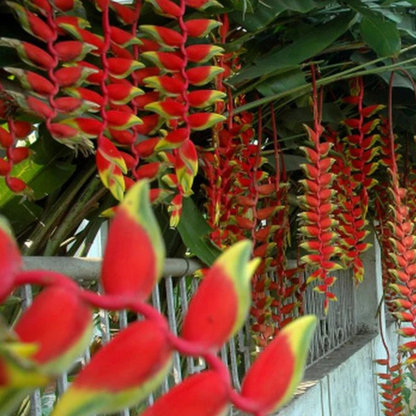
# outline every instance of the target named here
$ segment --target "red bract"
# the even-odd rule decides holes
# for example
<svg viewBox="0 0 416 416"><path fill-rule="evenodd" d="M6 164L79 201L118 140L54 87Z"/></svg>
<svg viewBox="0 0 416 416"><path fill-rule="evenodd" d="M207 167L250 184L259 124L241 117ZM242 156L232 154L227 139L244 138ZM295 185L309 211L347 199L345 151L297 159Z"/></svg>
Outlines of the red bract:
<svg viewBox="0 0 416 416"><path fill-rule="evenodd" d="M223 379L215 371L207 371L205 372L191 376L170 391L161 398L153 405L142 413L142 416L164 416L168 415L195 416L222 416L227 409L227 405L229 400L227 386Z"/></svg>
<svg viewBox="0 0 416 416"><path fill-rule="evenodd" d="M151 321L143 321L131 324L128 328L122 331L108 344L99 351L82 371L72 384L70 388L63 396L52 414L56 416L69 416L76 412L80 415L90 415L100 413L114 413L137 403L145 397L161 383L169 369L172 355L172 350L167 341L165 332L155 323Z"/></svg>
<svg viewBox="0 0 416 416"><path fill-rule="evenodd" d="M41 76L34 72L30 71L25 71L20 69L14 68L3 68L8 72L13 74L17 77L24 88L31 90L36 93L41 95L48 96L54 91L54 87L52 83L47 79Z"/></svg>
<svg viewBox="0 0 416 416"><path fill-rule="evenodd" d="M21 341L28 343L34 343L39 347L31 358L37 363L42 365L44 369L53 374L58 374L68 368L76 357L81 354L89 343L92 332L92 318L90 309L76 291L57 286L53 286L43 290L35 299L33 303L24 313L15 327L15 331Z"/></svg>
<svg viewBox="0 0 416 416"><path fill-rule="evenodd" d="M184 23L188 33L188 36L195 37L204 37L208 35L212 30L221 25L221 22L215 20L203 19L193 19L188 21Z"/></svg>
<svg viewBox="0 0 416 416"><path fill-rule="evenodd" d="M81 61L84 59L87 54L96 48L95 46L91 45L78 41L62 41L64 42L59 42L54 45L54 48L60 61L64 62Z"/></svg>
<svg viewBox="0 0 416 416"><path fill-rule="evenodd" d="M14 276L18 273L22 266L22 261L20 253L11 233L10 227L2 217L0 217L0 251L2 254L0 258L0 277L1 281L0 288L0 305L10 293L13 287Z"/></svg>
<svg viewBox="0 0 416 416"><path fill-rule="evenodd" d="M160 276L162 271L165 251L157 224L149 203L148 186L145 181L141 181L131 189L118 209L110 230L102 268L102 283L106 293L130 295L142 300L147 299ZM140 255L136 254L137 247L140 247ZM128 240L123 236L129 235Z"/></svg>

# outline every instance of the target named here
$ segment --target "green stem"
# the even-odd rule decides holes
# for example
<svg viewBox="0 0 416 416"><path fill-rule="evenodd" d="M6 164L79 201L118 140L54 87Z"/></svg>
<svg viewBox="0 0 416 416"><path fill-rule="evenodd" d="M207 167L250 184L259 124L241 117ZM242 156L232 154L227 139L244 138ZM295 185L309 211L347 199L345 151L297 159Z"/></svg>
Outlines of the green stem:
<svg viewBox="0 0 416 416"><path fill-rule="evenodd" d="M48 256L55 255L64 239L66 238L67 234L77 226L76 220L80 221L80 214L89 210L91 206L91 200L102 185L100 179L94 177L80 196L75 204L71 208L64 219L49 240L43 253L44 256Z"/></svg>
<svg viewBox="0 0 416 416"><path fill-rule="evenodd" d="M29 241L31 241L30 247L23 246L22 253L27 256L33 255L37 253L40 247L56 227L59 220L71 207L71 203L84 184L94 175L96 170L95 161L94 161L78 174L67 189L57 201L46 211L29 237Z"/></svg>

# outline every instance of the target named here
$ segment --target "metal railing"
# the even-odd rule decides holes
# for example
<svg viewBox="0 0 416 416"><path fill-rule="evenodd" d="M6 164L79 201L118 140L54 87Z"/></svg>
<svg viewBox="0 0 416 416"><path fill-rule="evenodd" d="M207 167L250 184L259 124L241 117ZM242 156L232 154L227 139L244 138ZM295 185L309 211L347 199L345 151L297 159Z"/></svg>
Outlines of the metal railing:
<svg viewBox="0 0 416 416"><path fill-rule="evenodd" d="M339 302L331 302L327 316L323 310L323 296L313 290L313 284L309 285L304 296L305 308L305 313L317 315L318 319L318 325L311 347L308 361L308 365L312 365L320 359L343 344L355 335L356 328L354 310L354 284L350 272L346 271L336 272L338 278L333 287L333 291L338 298ZM168 318L171 330L176 334L179 330L190 300L198 285L198 280L188 275L175 277L170 274L163 279L153 292L151 301L154 307ZM250 325L248 321L237 336L224 346L221 351L221 358L227 365L230 371L234 387L240 389L242 378L250 366L255 348L250 329ZM171 370L159 389L147 398L146 402L134 409L126 409L118 415L123 416L133 416L139 413L142 408L153 403L155 399L183 380L187 375L197 373L205 369L206 365L203 360L189 357L182 357L175 353ZM106 311L99 311L95 317L96 326L95 336L103 345L110 340L112 334L126 327L128 322L127 313L110 314ZM31 405L30 416L37 416L48 415L44 398L38 390L31 398ZM49 403L53 403L68 387L68 375L64 374L57 380L55 389L48 388ZM179 268L175 271L181 273L194 271L200 265L196 262L188 262L181 258L176 261L167 261ZM83 281L90 284L99 269L99 262L89 261L89 267L93 267L95 272ZM25 306L31 303L31 292L30 287L23 287L22 294ZM90 359L90 352L88 349L77 365L85 365ZM27 268L39 267L33 260L26 260ZM72 276L78 281L80 276L72 272ZM165 268L168 272L170 266Z"/></svg>

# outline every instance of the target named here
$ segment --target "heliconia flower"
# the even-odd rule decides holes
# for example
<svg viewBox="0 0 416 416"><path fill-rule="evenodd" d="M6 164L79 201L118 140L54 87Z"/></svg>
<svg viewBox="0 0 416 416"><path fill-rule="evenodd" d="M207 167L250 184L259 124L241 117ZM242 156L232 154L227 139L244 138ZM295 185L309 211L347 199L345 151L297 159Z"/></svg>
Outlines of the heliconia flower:
<svg viewBox="0 0 416 416"><path fill-rule="evenodd" d="M171 228L175 228L177 227L179 223L181 218L182 210L183 195L181 194L176 194L170 203L168 207L168 211L170 214L170 222L169 224Z"/></svg>
<svg viewBox="0 0 416 416"><path fill-rule="evenodd" d="M59 97L55 99L55 105L58 112L62 114L69 115L77 115L86 112L90 111L95 112L99 111L99 105L93 102L83 100L78 98L72 97Z"/></svg>
<svg viewBox="0 0 416 416"><path fill-rule="evenodd" d="M67 125L59 123L52 123L49 127L49 131L53 138L60 143L76 151L80 150L84 154L88 154L93 152L94 148L93 144L83 132L74 127Z"/></svg>
<svg viewBox="0 0 416 416"><path fill-rule="evenodd" d="M68 118L60 121L60 123L70 126L83 132L86 137L91 138L96 138L101 132L102 127L102 123L98 120L93 118L81 117L76 117L74 118Z"/></svg>
<svg viewBox="0 0 416 416"><path fill-rule="evenodd" d="M24 88L31 90L36 93L41 95L46 96L50 95L54 90L54 85L47 79L41 76L34 72L30 71L26 71L21 69L9 67L2 68L17 77Z"/></svg>
<svg viewBox="0 0 416 416"><path fill-rule="evenodd" d="M143 412L141 416L165 416L171 414L186 416L221 416L227 413L229 397L228 386L220 375L214 371L206 371L195 375L192 375L176 386L166 394L160 398L150 407Z"/></svg>
<svg viewBox="0 0 416 416"><path fill-rule="evenodd" d="M106 112L107 120L109 127L114 130L125 130L139 124L142 124L142 120L135 115L120 111L114 110L110 110Z"/></svg>
<svg viewBox="0 0 416 416"><path fill-rule="evenodd" d="M173 18L177 18L182 15L181 8L176 4L172 1L168 0L145 0L152 4L156 11L158 13L164 16Z"/></svg>
<svg viewBox="0 0 416 416"><path fill-rule="evenodd" d="M161 171L165 169L166 165L161 162L152 162L139 166L139 167L136 171L136 175L138 179L146 179L150 181L152 181L158 177Z"/></svg>
<svg viewBox="0 0 416 416"><path fill-rule="evenodd" d="M27 42L23 42L15 39L5 38L3 36L0 40L0 46L9 47L15 48L20 58L24 62L30 66L33 66L43 70L47 70L52 69L55 65L54 58L46 52L40 48Z"/></svg>
<svg viewBox="0 0 416 416"><path fill-rule="evenodd" d="M7 130L2 127L0 127L0 146L4 148L5 149L10 147L13 145L14 141L12 136Z"/></svg>
<svg viewBox="0 0 416 416"><path fill-rule="evenodd" d="M141 180L131 188L118 208L117 213L110 228L108 241L103 261L101 278L103 287L107 294L121 294L130 295L145 301L150 295L155 285L162 275L165 256L165 250L162 237L157 222L150 205L149 196L149 186L147 180ZM137 247L140 247L140 255L137 255ZM125 232L129 234L129 239L125 238Z"/></svg>
<svg viewBox="0 0 416 416"><path fill-rule="evenodd" d="M179 148L178 157L184 162L186 166L190 171L193 176L196 176L198 169L198 157L196 149L194 143L190 140L186 140Z"/></svg>
<svg viewBox="0 0 416 416"><path fill-rule="evenodd" d="M132 77L137 83L139 85L144 85L144 79L149 78L147 77L155 76L159 75L161 71L159 68L155 67L147 67L133 72Z"/></svg>
<svg viewBox="0 0 416 416"><path fill-rule="evenodd" d="M90 74L86 79L86 81L92 84L99 85L100 85L103 79L104 75L103 71L101 69L94 65L88 62L84 61L80 61L75 63L73 63L77 66L79 66L83 68L89 68L95 70L95 72Z"/></svg>
<svg viewBox="0 0 416 416"><path fill-rule="evenodd" d="M109 84L107 86L108 96L111 102L115 104L125 104L129 102L137 96L144 94L144 91L130 84Z"/></svg>
<svg viewBox="0 0 416 416"><path fill-rule="evenodd" d="M48 0L31 0L30 3L31 6L37 11L46 16L46 15L52 11L52 8Z"/></svg>
<svg viewBox="0 0 416 416"><path fill-rule="evenodd" d="M113 9L121 23L125 24L126 25L130 25L134 24L137 19L138 15L138 11L134 8L119 3L115 1L110 1L110 5L111 9Z"/></svg>
<svg viewBox="0 0 416 416"><path fill-rule="evenodd" d="M131 132L132 131L126 130L115 130L110 128L109 130L111 135L111 138L118 143L124 145L129 145L134 143L136 139L136 135Z"/></svg>
<svg viewBox="0 0 416 416"><path fill-rule="evenodd" d="M184 319L182 331L182 337L200 348L205 352L217 352L223 344L239 330L244 323L250 308L251 298L251 278L261 259L250 260L252 245L248 240L243 240L230 247L217 259L205 276L190 303L188 311Z"/></svg>
<svg viewBox="0 0 416 416"><path fill-rule="evenodd" d="M288 402L302 378L308 352L309 346L316 324L317 320L315 316L305 316L295 320L283 328L273 340L260 355L249 370L243 380L241 395L246 398L257 404L257 412L263 414L269 414L274 412Z"/></svg>
<svg viewBox="0 0 416 416"><path fill-rule="evenodd" d="M136 150L138 156L143 159L147 158L152 155L155 151L155 148L160 139L157 137L153 138L151 138L141 141L136 145L135 146L135 152Z"/></svg>
<svg viewBox="0 0 416 416"><path fill-rule="evenodd" d="M0 217L0 251L2 255L0 259L0 277L1 281L0 290L0 305L11 292L13 287L14 276L19 272L22 267L22 259L16 243L12 235L11 229L7 221L2 217Z"/></svg>
<svg viewBox="0 0 416 416"><path fill-rule="evenodd" d="M72 97L78 98L87 101L94 103L97 105L97 112L103 103L103 96L98 93L92 90L85 88L79 87L77 88L66 88L64 89L65 93L66 93ZM96 109L91 107L89 111L95 111Z"/></svg>
<svg viewBox="0 0 416 416"><path fill-rule="evenodd" d="M193 19L185 22L185 28L186 26L188 36L193 37L205 37L214 29L221 26L221 22L215 20L205 19Z"/></svg>
<svg viewBox="0 0 416 416"><path fill-rule="evenodd" d="M118 79L121 78L125 78L138 69L143 68L143 64L137 61L128 59L120 58L109 58L108 61L109 69L111 76Z"/></svg>
<svg viewBox="0 0 416 416"><path fill-rule="evenodd" d="M52 416L68 416L76 414L80 416L88 416L98 414L110 414L118 412L124 408L133 406L159 386L169 371L172 358L172 350L167 341L165 332L154 322L147 320L133 323L126 329L120 332L115 338L96 353L89 364L82 370L69 389L61 398L53 412ZM140 257L135 252L134 257Z"/></svg>
<svg viewBox="0 0 416 416"><path fill-rule="evenodd" d="M200 108L205 108L219 101L222 101L226 94L222 92L215 90L196 90L188 93L188 102L191 107Z"/></svg>
<svg viewBox="0 0 416 416"><path fill-rule="evenodd" d="M185 4L189 7L195 8L196 9L202 11L209 7L215 6L216 7L223 7L222 4L215 0L185 0Z"/></svg>
<svg viewBox="0 0 416 416"><path fill-rule="evenodd" d="M223 72L224 72L224 68L216 66L198 66L198 67L187 69L186 73L188 80L191 85L200 86L204 85L208 83L213 80L216 76Z"/></svg>
<svg viewBox="0 0 416 416"><path fill-rule="evenodd" d="M18 18L22 28L35 37L45 42L54 40L55 35L54 33L47 23L45 23L42 19L35 15L19 4L14 2L6 1L6 4L14 11Z"/></svg>
<svg viewBox="0 0 416 416"><path fill-rule="evenodd" d="M146 38L141 38L142 43L143 43L139 48L140 52L157 51L163 48L157 41L148 39ZM172 48L167 46L163 46L164 49L172 50Z"/></svg>
<svg viewBox="0 0 416 416"><path fill-rule="evenodd" d="M157 130L158 126L161 124L161 120L159 116L156 114L152 115L142 116L141 119L143 123L144 124L134 126L134 131L139 134L146 135L148 135Z"/></svg>
<svg viewBox="0 0 416 416"><path fill-rule="evenodd" d="M65 12L70 11L74 8L75 4L75 0L54 0L54 4L60 11Z"/></svg>
<svg viewBox="0 0 416 416"><path fill-rule="evenodd" d="M104 150L99 147L96 152L96 164L99 175L102 182L105 187L110 190L112 194L117 200L122 201L124 197L125 189L125 182L122 171L116 164L111 162L107 156Z"/></svg>
<svg viewBox="0 0 416 416"><path fill-rule="evenodd" d="M197 45L192 45L187 47L186 50L187 57L190 62L199 63L204 63L213 57L222 54L224 51L224 49L218 46L207 44L201 44Z"/></svg>
<svg viewBox="0 0 416 416"><path fill-rule="evenodd" d="M8 177L6 183L10 190L16 194L23 194L28 189L27 185L22 179L15 177Z"/></svg>
<svg viewBox="0 0 416 416"><path fill-rule="evenodd" d="M150 191L149 198L150 196L150 202L153 204L157 204L163 201L169 196L173 193L169 190L168 189L158 188L151 188Z"/></svg>
<svg viewBox="0 0 416 416"><path fill-rule="evenodd" d="M140 39L134 36L130 33L119 28L115 26L111 26L110 37L111 41L123 48L127 48L128 46L137 45L141 45L142 43Z"/></svg>
<svg viewBox="0 0 416 416"><path fill-rule="evenodd" d="M73 37L79 41L95 46L95 50L91 50L91 54L95 55L100 56L103 50L104 46L104 41L102 37L92 33L87 30L71 24L66 23L62 23L58 26L63 29L68 33L70 33Z"/></svg>
<svg viewBox="0 0 416 416"><path fill-rule="evenodd" d="M183 81L177 78L168 76L156 76L146 77L144 80L144 84L148 87L156 89L165 95L170 96L176 96L179 94L181 94L184 88L184 84Z"/></svg>
<svg viewBox="0 0 416 416"><path fill-rule="evenodd" d="M33 125L29 122L20 120L15 120L14 123L15 137L19 139L21 139L25 138L31 133L33 129Z"/></svg>
<svg viewBox="0 0 416 416"><path fill-rule="evenodd" d="M177 189L178 185L178 181L176 175L174 174L165 174L161 179L166 185L173 189Z"/></svg>
<svg viewBox="0 0 416 416"><path fill-rule="evenodd" d="M142 56L150 61L158 67L167 71L173 72L177 72L181 70L184 66L184 62L182 58L181 58L176 54L172 52L143 52Z"/></svg>
<svg viewBox="0 0 416 416"><path fill-rule="evenodd" d="M150 35L162 45L166 47L180 47L183 42L183 36L178 32L172 29L160 26L148 25L141 25L139 28L146 33Z"/></svg>
<svg viewBox="0 0 416 416"><path fill-rule="evenodd" d="M149 104L159 100L160 96L160 94L156 91L149 91L151 92L147 92L142 95L135 97L132 102L137 109L145 110L143 109Z"/></svg>
<svg viewBox="0 0 416 416"><path fill-rule="evenodd" d="M90 23L87 20L77 16L61 15L55 17L55 22L58 27L58 30L57 30L59 35L64 35L66 31L59 29L59 25L62 23L66 23L75 26L85 29L90 27Z"/></svg>
<svg viewBox="0 0 416 416"><path fill-rule="evenodd" d="M145 110L156 112L158 114L162 117L169 119L170 118L175 118L182 117L184 114L185 108L184 104L172 99L166 99L165 101L153 102L145 106Z"/></svg>
<svg viewBox="0 0 416 416"><path fill-rule="evenodd" d="M163 150L175 149L181 146L189 137L189 130L185 128L179 128L169 133L160 139L156 146L156 150L160 151Z"/></svg>
<svg viewBox="0 0 416 416"><path fill-rule="evenodd" d="M0 176L4 176L3 177L7 175L11 172L12 167L9 161L7 161L4 159L0 159Z"/></svg>
<svg viewBox="0 0 416 416"><path fill-rule="evenodd" d="M181 190L181 192L184 196L188 196L192 194L192 188L194 177L195 176L178 154L177 153L175 163L175 171L177 178L178 183Z"/></svg>
<svg viewBox="0 0 416 416"><path fill-rule="evenodd" d="M127 167L124 159L121 154L117 148L108 138L102 137L100 141L98 151L100 151L101 155L107 160L111 163L115 165L125 174L127 173Z"/></svg>
<svg viewBox="0 0 416 416"><path fill-rule="evenodd" d="M40 117L44 119L47 119L53 116L53 111L49 105L45 102L33 96L28 95L26 96L18 93L14 94L10 93L15 99L17 104L25 111Z"/></svg>
<svg viewBox="0 0 416 416"><path fill-rule="evenodd" d="M70 67L64 67L57 70L54 74L57 80L58 85L61 87L70 87L74 86L75 87L83 84L89 76L98 72L96 69L79 66L72 66Z"/></svg>
<svg viewBox="0 0 416 416"><path fill-rule="evenodd" d="M92 311L75 290L70 290L66 287L52 286L43 290L34 300L32 304L23 314L14 329L20 341L27 343L35 343L38 347L31 359L38 364L43 371L52 375L57 375L66 370L90 343L92 334Z"/></svg>
<svg viewBox="0 0 416 416"><path fill-rule="evenodd" d="M10 148L8 152L8 158L13 161L14 164L17 164L26 159L30 156L30 149L27 147L13 147L15 148Z"/></svg>
<svg viewBox="0 0 416 416"><path fill-rule="evenodd" d="M226 117L222 115L214 113L195 113L188 116L189 125L192 130L201 131L209 128L220 122L225 121Z"/></svg>
<svg viewBox="0 0 416 416"><path fill-rule="evenodd" d="M58 58L61 62L65 62L82 61L88 53L96 49L96 46L92 45L79 41L63 41L54 44L54 48L57 54Z"/></svg>

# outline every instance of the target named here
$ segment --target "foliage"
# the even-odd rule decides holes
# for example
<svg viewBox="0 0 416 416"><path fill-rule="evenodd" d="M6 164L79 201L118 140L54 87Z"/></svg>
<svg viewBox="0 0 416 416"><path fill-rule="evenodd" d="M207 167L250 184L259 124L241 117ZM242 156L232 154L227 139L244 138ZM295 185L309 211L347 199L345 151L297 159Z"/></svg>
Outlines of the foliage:
<svg viewBox="0 0 416 416"><path fill-rule="evenodd" d="M23 398L35 388L47 386L58 375L67 370L77 356L90 344L93 308L112 310L127 309L144 316L144 320L133 322L96 353L89 364L82 369L54 409L53 415L79 415L110 414L135 405L160 385L169 371L173 352L177 351L184 355L204 358L210 366L210 370L191 376L173 389L145 411L144 415L162 415L174 409L175 414L191 415L195 414L220 415L232 402L238 409L257 415L268 415L288 401L301 378L310 340L314 329L316 318L311 316L301 318L283 330L260 356L244 378L241 395L232 389L227 368L217 355L222 345L239 330L244 323L250 306L250 280L258 262L257 258L250 261L251 243L245 240L234 245L221 255L208 272L192 300L184 321L180 338L170 331L166 319L146 302L161 275L164 253L160 232L150 206L147 181L140 181L132 187L119 207L111 227L101 275L104 294L100 295L80 288L67 277L59 273L40 270L24 272L21 267L21 257L7 225L3 220L0 232L0 250L8 256L3 256L0 263L2 280L1 300L5 299L14 289L23 284L38 285L45 288L20 318L13 331L2 326L0 350L0 407L2 414L10 414ZM137 264L136 248L125 237L125 228L130 228L130 236L146 253L138 260L146 264ZM263 379L268 379L270 385L258 382Z"/></svg>
<svg viewBox="0 0 416 416"><path fill-rule="evenodd" d="M1 11L0 51L3 67L1 74L0 144L5 156L0 162L0 210L9 218L25 255L73 255L80 249L84 256L105 215L112 216L127 189L143 177L151 181L151 197L169 256L189 252L211 266L222 250L247 237L253 241L253 254L262 258L252 280L253 298L249 321L258 347L265 348L304 308L304 293L308 283L318 278L316 290L322 293L325 310L335 297L330 289L335 281L332 271L338 268L352 268L357 285L366 275L360 255L370 246L365 239L374 226L383 254L383 282L387 307L403 325L400 334L415 337L415 217L414 68L415 17L409 10L415 1L375 0L221 0L146 0L125 4L104 0L89 1L58 0L53 4L43 0L29 0L22 5L11 1ZM386 351L387 395L385 413L395 415L402 411L400 381L403 371L392 364ZM149 251L136 267L160 268L161 250ZM411 365L415 356L414 340L402 345L398 362ZM102 277L110 293L121 289L111 279L117 268ZM111 263L120 255L115 242L107 255ZM136 291L147 295L154 282L150 282ZM77 231L82 220L90 220L86 230ZM298 259L296 267L289 269L287 258ZM310 278L303 282L300 272L306 270ZM9 24L11 11L19 24Z"/></svg>

